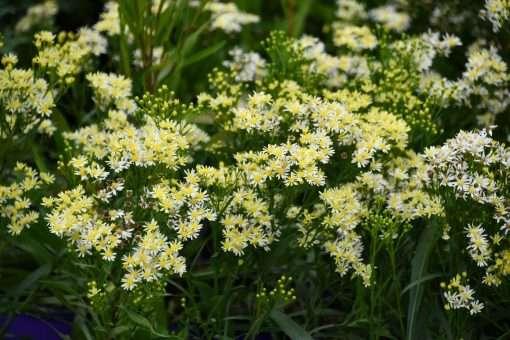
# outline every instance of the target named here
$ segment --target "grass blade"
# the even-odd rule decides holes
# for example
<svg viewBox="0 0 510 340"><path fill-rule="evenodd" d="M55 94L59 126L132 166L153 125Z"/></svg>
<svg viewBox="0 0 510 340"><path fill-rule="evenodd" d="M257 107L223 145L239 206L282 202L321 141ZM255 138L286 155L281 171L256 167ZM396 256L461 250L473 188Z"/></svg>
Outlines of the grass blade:
<svg viewBox="0 0 510 340"><path fill-rule="evenodd" d="M278 310L274 309L270 312L270 317L291 340L314 340L310 334L287 315Z"/></svg>
<svg viewBox="0 0 510 340"><path fill-rule="evenodd" d="M429 278L426 273L430 253L438 238L437 225L437 221L433 221L428 227L424 229L420 237L415 255L412 260L411 277L411 282L408 287L413 286L410 290L410 294L407 317L407 333L406 338L409 340L416 339L416 331L417 323L423 296L423 283Z"/></svg>

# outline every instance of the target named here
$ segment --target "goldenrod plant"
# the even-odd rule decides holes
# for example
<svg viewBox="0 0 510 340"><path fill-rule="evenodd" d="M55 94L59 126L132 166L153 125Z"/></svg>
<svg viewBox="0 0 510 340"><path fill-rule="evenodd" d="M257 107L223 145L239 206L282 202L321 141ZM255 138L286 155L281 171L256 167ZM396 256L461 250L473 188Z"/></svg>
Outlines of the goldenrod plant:
<svg viewBox="0 0 510 340"><path fill-rule="evenodd" d="M12 325L28 315L50 325L63 311L69 324L67 331L54 327L54 333L65 339L504 339L510 336L510 250L508 234L510 227L510 118L508 1L372 1L352 0L322 1L118 0L69 3L47 0L6 5L0 16L0 230L0 337L22 337ZM70 10L77 17L74 27L65 19Z"/></svg>

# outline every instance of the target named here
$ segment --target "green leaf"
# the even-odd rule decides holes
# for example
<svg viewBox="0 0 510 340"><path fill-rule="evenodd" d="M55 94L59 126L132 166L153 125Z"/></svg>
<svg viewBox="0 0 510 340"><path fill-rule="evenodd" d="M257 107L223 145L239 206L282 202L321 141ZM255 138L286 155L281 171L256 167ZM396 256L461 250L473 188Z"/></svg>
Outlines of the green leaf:
<svg viewBox="0 0 510 340"><path fill-rule="evenodd" d="M139 313L132 311L126 308L123 308L129 318L132 321L136 324L144 329L148 330L152 330L154 328L153 327L150 321Z"/></svg>
<svg viewBox="0 0 510 340"><path fill-rule="evenodd" d="M224 47L226 41L222 41L210 47L203 49L189 57L185 59L181 65L181 67L184 67L192 64L202 60L203 59L215 53Z"/></svg>
<svg viewBox="0 0 510 340"><path fill-rule="evenodd" d="M131 328L125 325L123 325L121 326L116 327L111 331L111 335L113 336L117 336L126 332L127 332L131 330Z"/></svg>
<svg viewBox="0 0 510 340"><path fill-rule="evenodd" d="M9 293L14 296L19 296L25 291L30 288L41 278L48 275L51 271L52 267L50 264L44 264L31 273Z"/></svg>
<svg viewBox="0 0 510 340"><path fill-rule="evenodd" d="M203 32L203 31L209 27L209 23L207 22L206 22L197 29L193 33L188 36L187 36L182 45L180 52L181 58L185 59L195 46L198 41L198 39ZM182 66L182 62L181 65L179 66Z"/></svg>
<svg viewBox="0 0 510 340"><path fill-rule="evenodd" d="M295 21L292 34L294 37L298 37L302 34L305 22L310 10L312 2L311 0L302 0L298 2L299 6L298 10L294 19Z"/></svg>
<svg viewBox="0 0 510 340"><path fill-rule="evenodd" d="M412 282L402 289L401 294L402 295L403 295L408 291L417 286L423 283L442 276L444 275L437 273L433 273L435 274L430 274L426 275L421 278L417 280Z"/></svg>
<svg viewBox="0 0 510 340"><path fill-rule="evenodd" d="M80 339L93 340L94 338L91 333L83 317L79 315L75 318L75 319L73 323L72 338L75 339Z"/></svg>
<svg viewBox="0 0 510 340"><path fill-rule="evenodd" d="M426 274L429 257L430 253L437 241L439 236L437 232L438 228L436 220L432 222L428 227L424 229L419 239L417 249L412 261L411 274L411 283L407 286L411 286L407 317L407 333L406 338L410 340L416 339L417 327L418 319L423 296L423 283L429 279Z"/></svg>
<svg viewBox="0 0 510 340"><path fill-rule="evenodd" d="M130 310L126 308L121 308L125 311L128 318L143 329L145 330L149 330L153 335L164 338L173 338L167 334L163 334L157 331L156 330L152 324L147 318L140 314L136 312Z"/></svg>
<svg viewBox="0 0 510 340"><path fill-rule="evenodd" d="M270 317L291 340L313 340L312 336L304 329L294 321L287 315L276 309L273 309L270 313Z"/></svg>

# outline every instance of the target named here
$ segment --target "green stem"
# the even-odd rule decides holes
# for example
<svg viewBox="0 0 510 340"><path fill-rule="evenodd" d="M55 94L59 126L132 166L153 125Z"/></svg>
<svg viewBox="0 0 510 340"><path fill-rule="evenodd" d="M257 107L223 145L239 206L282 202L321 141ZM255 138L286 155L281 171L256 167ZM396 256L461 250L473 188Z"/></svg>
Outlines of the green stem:
<svg viewBox="0 0 510 340"><path fill-rule="evenodd" d="M392 241L390 241L390 250L389 248L390 263L392 268L392 272L393 282L396 286L395 288L397 308L398 317L402 336L403 338L405 335L405 329L403 320L402 315L403 315L402 311L401 296L400 291L401 293L401 288L400 281L397 274L396 262L395 255L395 249L394 245Z"/></svg>
<svg viewBox="0 0 510 340"><path fill-rule="evenodd" d="M370 309L369 320L370 328L369 332L370 336L370 339L377 339L377 332L373 332L376 328L375 321L374 321L376 302L375 304L376 296L375 285L377 284L373 278L370 287ZM378 244L377 240L378 240L377 230L372 230L375 228L371 228L370 264L373 270L372 275L375 275L375 267L376 259Z"/></svg>

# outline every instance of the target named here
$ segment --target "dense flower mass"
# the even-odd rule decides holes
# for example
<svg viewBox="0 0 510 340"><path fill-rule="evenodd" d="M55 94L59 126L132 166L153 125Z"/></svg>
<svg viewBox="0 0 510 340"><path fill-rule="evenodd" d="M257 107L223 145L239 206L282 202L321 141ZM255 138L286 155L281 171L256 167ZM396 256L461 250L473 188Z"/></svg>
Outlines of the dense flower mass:
<svg viewBox="0 0 510 340"><path fill-rule="evenodd" d="M100 125L93 125L65 135L77 152L65 165L80 182L75 188L61 192L57 196L45 198L44 205L51 210L46 218L51 232L70 241L80 256L88 255L95 251L106 261L113 261L122 255L123 268L126 272L122 279L122 287L131 291L139 282L151 282L161 277L164 271L181 274L185 271L185 259L177 253L183 248L181 242L198 237L204 219L215 220L215 214L210 207L207 193L200 188L197 177L193 171L187 173L183 182L176 182L175 178L162 179L157 177L143 179L136 176L153 168L162 167L162 174L171 174L188 163L191 159L185 152L195 141L186 126L169 120L158 122L149 119L144 125L137 127L130 123L125 113L121 111L110 111L107 119ZM162 213L167 217L165 225L160 226L154 218L142 222L148 211L156 215Z"/></svg>
<svg viewBox="0 0 510 340"><path fill-rule="evenodd" d="M7 229L10 234L19 235L25 229L30 227L30 225L36 223L40 216L39 212L31 207L33 204L30 197L36 192L42 189L41 187L46 186L54 182L54 176L47 173L42 173L38 174L37 171L22 163L17 163L14 169L15 180L9 185L0 185L0 201L1 205L0 212L0 217L7 222Z"/></svg>
<svg viewBox="0 0 510 340"><path fill-rule="evenodd" d="M37 78L32 70L14 68L16 57L13 55L1 58L5 68L0 71L0 103L2 111L0 130L0 140L10 138L15 138L19 133L25 134L33 130L39 129L46 133L51 134L53 130L50 118L54 105L54 96L48 86L48 84L43 78Z"/></svg>
<svg viewBox="0 0 510 340"><path fill-rule="evenodd" d="M57 2L53 0L48 0L41 3L33 5L29 7L26 13L17 23L15 28L17 32L22 32L29 31L33 27L39 25L44 25L47 20L50 20L57 14L58 8Z"/></svg>
<svg viewBox="0 0 510 340"><path fill-rule="evenodd" d="M93 73L87 74L87 79L94 92L94 100L100 109L106 111L110 108L122 111L127 113L131 113L136 110L136 105L132 99L130 98L132 94L132 87L131 80L127 79L120 75L100 73Z"/></svg>
<svg viewBox="0 0 510 340"><path fill-rule="evenodd" d="M37 296L35 305L74 309L76 338L253 338L269 332L276 338L432 338L491 338L507 327L508 291L510 272L510 155L508 39L509 1L489 0L480 3L358 0L262 2L258 1L114 0L105 2L86 26L57 31L65 9L50 0L25 8L0 40L0 224L0 259L9 265L18 254L28 254L24 268L0 269L0 276L10 278L0 285L0 305L15 305L13 311L0 309L0 315L15 315Z"/></svg>

